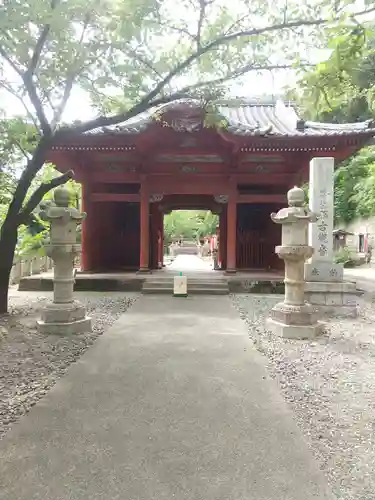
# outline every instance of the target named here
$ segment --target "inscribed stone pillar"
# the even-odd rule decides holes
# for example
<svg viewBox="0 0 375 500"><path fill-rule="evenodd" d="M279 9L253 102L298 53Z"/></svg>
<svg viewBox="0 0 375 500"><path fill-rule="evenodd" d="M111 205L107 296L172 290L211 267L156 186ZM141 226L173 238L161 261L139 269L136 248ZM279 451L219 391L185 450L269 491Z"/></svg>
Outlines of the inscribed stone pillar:
<svg viewBox="0 0 375 500"><path fill-rule="evenodd" d="M310 209L319 216L317 224L310 224L309 229L309 245L314 248L314 253L311 259L305 266L305 277L306 281L314 281L325 282L342 281L343 277L343 266L333 263L333 234L334 212L334 157L318 157L312 159L310 163L309 180Z"/></svg>

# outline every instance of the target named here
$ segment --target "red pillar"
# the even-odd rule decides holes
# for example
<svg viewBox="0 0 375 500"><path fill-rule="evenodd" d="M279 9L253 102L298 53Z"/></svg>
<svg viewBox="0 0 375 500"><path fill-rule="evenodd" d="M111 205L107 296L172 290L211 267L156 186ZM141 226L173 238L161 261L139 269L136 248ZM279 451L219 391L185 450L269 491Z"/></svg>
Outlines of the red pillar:
<svg viewBox="0 0 375 500"><path fill-rule="evenodd" d="M218 261L220 264L221 269L223 269L224 263L224 246L225 242L224 237L225 237L224 232L224 214L222 209L219 215L219 238L218 257Z"/></svg>
<svg viewBox="0 0 375 500"><path fill-rule="evenodd" d="M226 273L231 274L236 273L236 247L237 225L237 186L232 186L227 206L227 260Z"/></svg>
<svg viewBox="0 0 375 500"><path fill-rule="evenodd" d="M149 243L150 239L149 230L149 196L147 186L144 181L141 183L140 198L140 267L139 272L149 272Z"/></svg>
<svg viewBox="0 0 375 500"><path fill-rule="evenodd" d="M161 270L163 263L163 215L161 211L159 210L159 206L156 207L157 211L157 234L158 240L157 261L157 268Z"/></svg>
<svg viewBox="0 0 375 500"><path fill-rule="evenodd" d="M83 182L81 186L81 197L82 195L81 209L82 211L88 213L82 224L81 235L81 245L82 249L81 254L81 271L92 271L91 246L91 239L93 219L94 215L92 211L90 200L90 187L87 182Z"/></svg>
<svg viewBox="0 0 375 500"><path fill-rule="evenodd" d="M160 212L160 219L161 223L160 227L161 235L161 267L165 266L164 265L164 214L161 210Z"/></svg>

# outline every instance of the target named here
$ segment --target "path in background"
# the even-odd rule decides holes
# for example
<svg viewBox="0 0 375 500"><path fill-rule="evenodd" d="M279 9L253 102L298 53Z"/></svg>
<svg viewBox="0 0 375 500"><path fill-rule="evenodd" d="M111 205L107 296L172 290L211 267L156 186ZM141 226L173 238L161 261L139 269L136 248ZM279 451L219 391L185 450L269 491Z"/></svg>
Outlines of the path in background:
<svg viewBox="0 0 375 500"><path fill-rule="evenodd" d="M344 279L350 281L356 282L357 288L366 292L371 295L375 295L375 268L364 266L365 267L352 268L344 269Z"/></svg>
<svg viewBox="0 0 375 500"><path fill-rule="evenodd" d="M262 355L255 350L248 339L246 326L232 306L228 297L183 298L144 296L70 368L68 372L40 402L8 432L1 443L1 479L0 498L6 500L170 500L174 498L181 500L327 500L332 498L327 489L325 478L319 470L275 382L268 378Z"/></svg>
<svg viewBox="0 0 375 500"><path fill-rule="evenodd" d="M186 255L182 254L177 256L173 262L169 265L167 269L173 271L188 273L201 272L213 272L212 265L212 261L204 261L199 257L195 255Z"/></svg>

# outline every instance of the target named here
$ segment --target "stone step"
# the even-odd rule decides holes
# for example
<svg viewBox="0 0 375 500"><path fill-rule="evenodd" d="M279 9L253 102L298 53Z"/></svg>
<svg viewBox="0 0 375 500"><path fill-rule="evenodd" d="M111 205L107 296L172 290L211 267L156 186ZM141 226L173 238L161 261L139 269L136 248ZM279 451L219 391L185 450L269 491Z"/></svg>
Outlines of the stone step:
<svg viewBox="0 0 375 500"><path fill-rule="evenodd" d="M206 289L213 288L223 288L227 289L229 284L225 283L217 283L201 282L197 282L195 283L189 283L187 284L187 288L208 288ZM149 283L150 282L146 282L143 284L143 288L149 288L166 287L172 289L174 285L172 284L174 283L159 283L155 282Z"/></svg>
<svg viewBox="0 0 375 500"><path fill-rule="evenodd" d="M206 278L202 279L196 278L188 278L187 283L187 288L188 294L225 295L229 294L229 290L228 281L224 278L218 277L215 279L210 279ZM169 276L164 277L148 277L143 284L142 293L147 294L173 294L173 288L174 282L173 277Z"/></svg>
<svg viewBox="0 0 375 500"><path fill-rule="evenodd" d="M189 286L194 285L198 285L203 284L209 286L228 286L228 282L227 280L223 280L193 279L188 279L187 281L187 285ZM168 285L173 286L174 280L166 280L152 279L148 279L143 282L148 285L163 285L167 284Z"/></svg>
<svg viewBox="0 0 375 500"><path fill-rule="evenodd" d="M194 288L196 287L187 289L189 295L229 295L229 288L216 288L212 287L208 288ZM173 287L142 287L142 294L164 294L173 295Z"/></svg>
<svg viewBox="0 0 375 500"><path fill-rule="evenodd" d="M204 284L201 284L193 286L188 286L187 289L189 293L192 290L216 290L222 290L225 292L229 293L229 287L227 286L215 286ZM166 290L173 291L173 286L165 285L143 285L142 289L143 291L147 290L164 289Z"/></svg>
<svg viewBox="0 0 375 500"><path fill-rule="evenodd" d="M198 255L199 251L197 247L179 247L174 250L174 255Z"/></svg>

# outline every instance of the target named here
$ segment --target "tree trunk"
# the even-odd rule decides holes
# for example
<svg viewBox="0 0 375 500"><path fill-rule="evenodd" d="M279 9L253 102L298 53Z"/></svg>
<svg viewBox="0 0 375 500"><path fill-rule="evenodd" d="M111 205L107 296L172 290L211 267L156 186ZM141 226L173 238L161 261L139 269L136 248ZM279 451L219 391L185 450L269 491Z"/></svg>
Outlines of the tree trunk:
<svg viewBox="0 0 375 500"><path fill-rule="evenodd" d="M17 227L13 228L7 228L6 238L4 235L0 241L0 314L8 313L8 303L9 281L12 268L15 250L17 242Z"/></svg>

